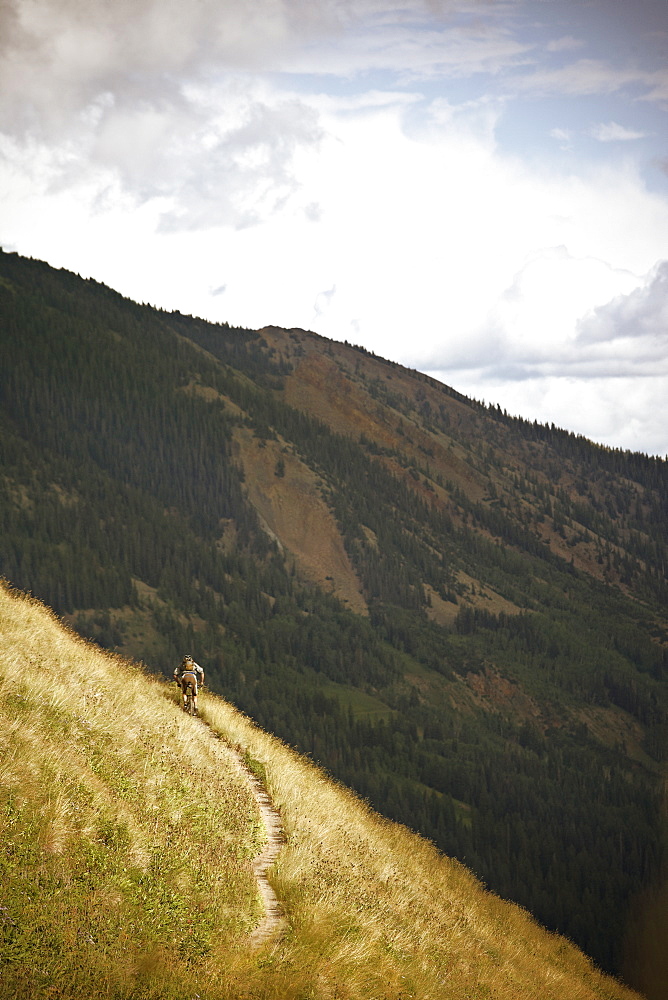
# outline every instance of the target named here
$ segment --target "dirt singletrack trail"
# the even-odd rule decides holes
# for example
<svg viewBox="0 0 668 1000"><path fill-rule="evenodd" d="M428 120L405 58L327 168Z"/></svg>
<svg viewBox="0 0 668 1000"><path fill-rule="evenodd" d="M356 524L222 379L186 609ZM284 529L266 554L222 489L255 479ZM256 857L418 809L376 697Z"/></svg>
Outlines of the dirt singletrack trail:
<svg viewBox="0 0 668 1000"><path fill-rule="evenodd" d="M267 873L278 855L286 840L280 816L269 795L259 779L251 770L240 751L228 743L228 742L208 727L216 744L217 752L222 752L238 771L242 773L248 784L258 806L262 822L266 830L267 840L263 850L252 860L252 868L257 881L259 893L264 907L264 915L249 937L250 946L255 948L280 937L287 928L287 920L280 903L267 877ZM200 720L203 725L207 725L204 720Z"/></svg>
<svg viewBox="0 0 668 1000"><path fill-rule="evenodd" d="M253 868L266 914L250 936L251 947L257 947L269 940L281 935L287 927L287 921L277 897L266 875L286 840L279 814L273 805L271 798L258 779L246 766L244 760L239 756L240 763L247 776L260 811L261 817L267 831L267 842L263 850L253 861Z"/></svg>

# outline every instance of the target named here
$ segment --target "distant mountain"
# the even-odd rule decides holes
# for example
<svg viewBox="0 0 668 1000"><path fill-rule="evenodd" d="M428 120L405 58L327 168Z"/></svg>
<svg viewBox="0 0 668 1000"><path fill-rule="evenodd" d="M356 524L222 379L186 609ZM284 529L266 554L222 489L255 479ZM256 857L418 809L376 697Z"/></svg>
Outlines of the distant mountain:
<svg viewBox="0 0 668 1000"><path fill-rule="evenodd" d="M429 836L445 852L462 860L496 892L529 908L543 924L568 935L605 968L638 982L648 961L643 923L664 880L662 796L668 761L668 463L655 458L604 448L558 428L520 420L467 399L445 385L357 348L299 330L242 330L138 305L93 281L6 252L0 255L0 526L0 574L53 606L82 634L168 674L186 650L206 666L212 686L268 729L318 760L385 814Z"/></svg>

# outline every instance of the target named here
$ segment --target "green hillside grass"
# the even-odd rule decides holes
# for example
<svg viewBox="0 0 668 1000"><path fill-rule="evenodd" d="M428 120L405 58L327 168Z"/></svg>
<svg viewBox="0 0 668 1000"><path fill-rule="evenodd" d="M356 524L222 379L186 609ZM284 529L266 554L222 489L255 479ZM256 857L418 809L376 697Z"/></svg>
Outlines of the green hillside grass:
<svg viewBox="0 0 668 1000"><path fill-rule="evenodd" d="M170 686L146 676L135 664L103 653L72 634L38 602L0 587L1 894L2 968L0 995L4 998L198 998L202 1000L348 1000L518 998L630 998L636 995L596 971L590 961L565 939L546 933L525 912L487 893L462 865L440 855L430 843L384 819L298 754L263 732L222 699L208 694L202 700L203 722L182 715ZM253 951L247 940L261 913L250 862L264 839L257 809L244 777L231 765L224 743L231 743L263 767L269 791L281 812L287 840L271 875L290 927L280 939Z"/></svg>

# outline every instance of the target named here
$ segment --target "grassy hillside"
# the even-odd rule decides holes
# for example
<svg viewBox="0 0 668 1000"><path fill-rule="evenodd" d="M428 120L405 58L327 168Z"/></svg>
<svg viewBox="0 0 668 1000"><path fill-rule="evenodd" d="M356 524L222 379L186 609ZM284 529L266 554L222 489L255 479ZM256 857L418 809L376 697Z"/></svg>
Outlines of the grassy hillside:
<svg viewBox="0 0 668 1000"><path fill-rule="evenodd" d="M243 943L258 916L257 890L247 861L260 846L259 817L249 790L207 729L192 724L170 699L168 688L117 657L101 653L73 635L42 607L2 589L0 593L2 800L2 850L0 857L2 956L1 994L5 997L162 996L156 983L170 982L171 995L190 995L201 973Z"/></svg>
<svg viewBox="0 0 668 1000"><path fill-rule="evenodd" d="M619 998L636 995L599 973L572 944L541 929L525 912L488 894L463 866L440 855L430 843L385 820L290 749L258 729L224 700L210 695L202 699L205 724L182 715L167 684L149 678L137 665L103 653L78 639L36 602L0 587L0 681L2 804L1 996L8 998L158 998L364 1000L463 998ZM215 734L240 747L253 759L282 815L287 839L271 877L290 923L285 936L255 953L247 939L260 914L250 861L263 839L252 797Z"/></svg>
<svg viewBox="0 0 668 1000"><path fill-rule="evenodd" d="M354 347L298 330L240 330L138 305L97 283L9 253L0 255L0 575L48 603L81 634L168 675L186 650L205 665L212 687L269 731L311 756L390 818L410 825L471 868L496 892L525 906L545 925L566 934L610 972L637 967L637 913L665 875L665 782L668 775L668 462L600 447L557 428L521 421L465 398L451 388Z"/></svg>

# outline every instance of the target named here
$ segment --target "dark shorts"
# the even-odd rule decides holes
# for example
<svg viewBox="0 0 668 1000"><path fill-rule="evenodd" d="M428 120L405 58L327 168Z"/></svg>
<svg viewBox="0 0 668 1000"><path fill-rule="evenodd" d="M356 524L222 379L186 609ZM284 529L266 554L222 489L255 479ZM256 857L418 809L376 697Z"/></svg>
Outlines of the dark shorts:
<svg viewBox="0 0 668 1000"><path fill-rule="evenodd" d="M186 694L189 687L191 687L195 696L196 696L198 692L197 675L191 671L186 671L181 675L180 680L182 690L184 695Z"/></svg>

